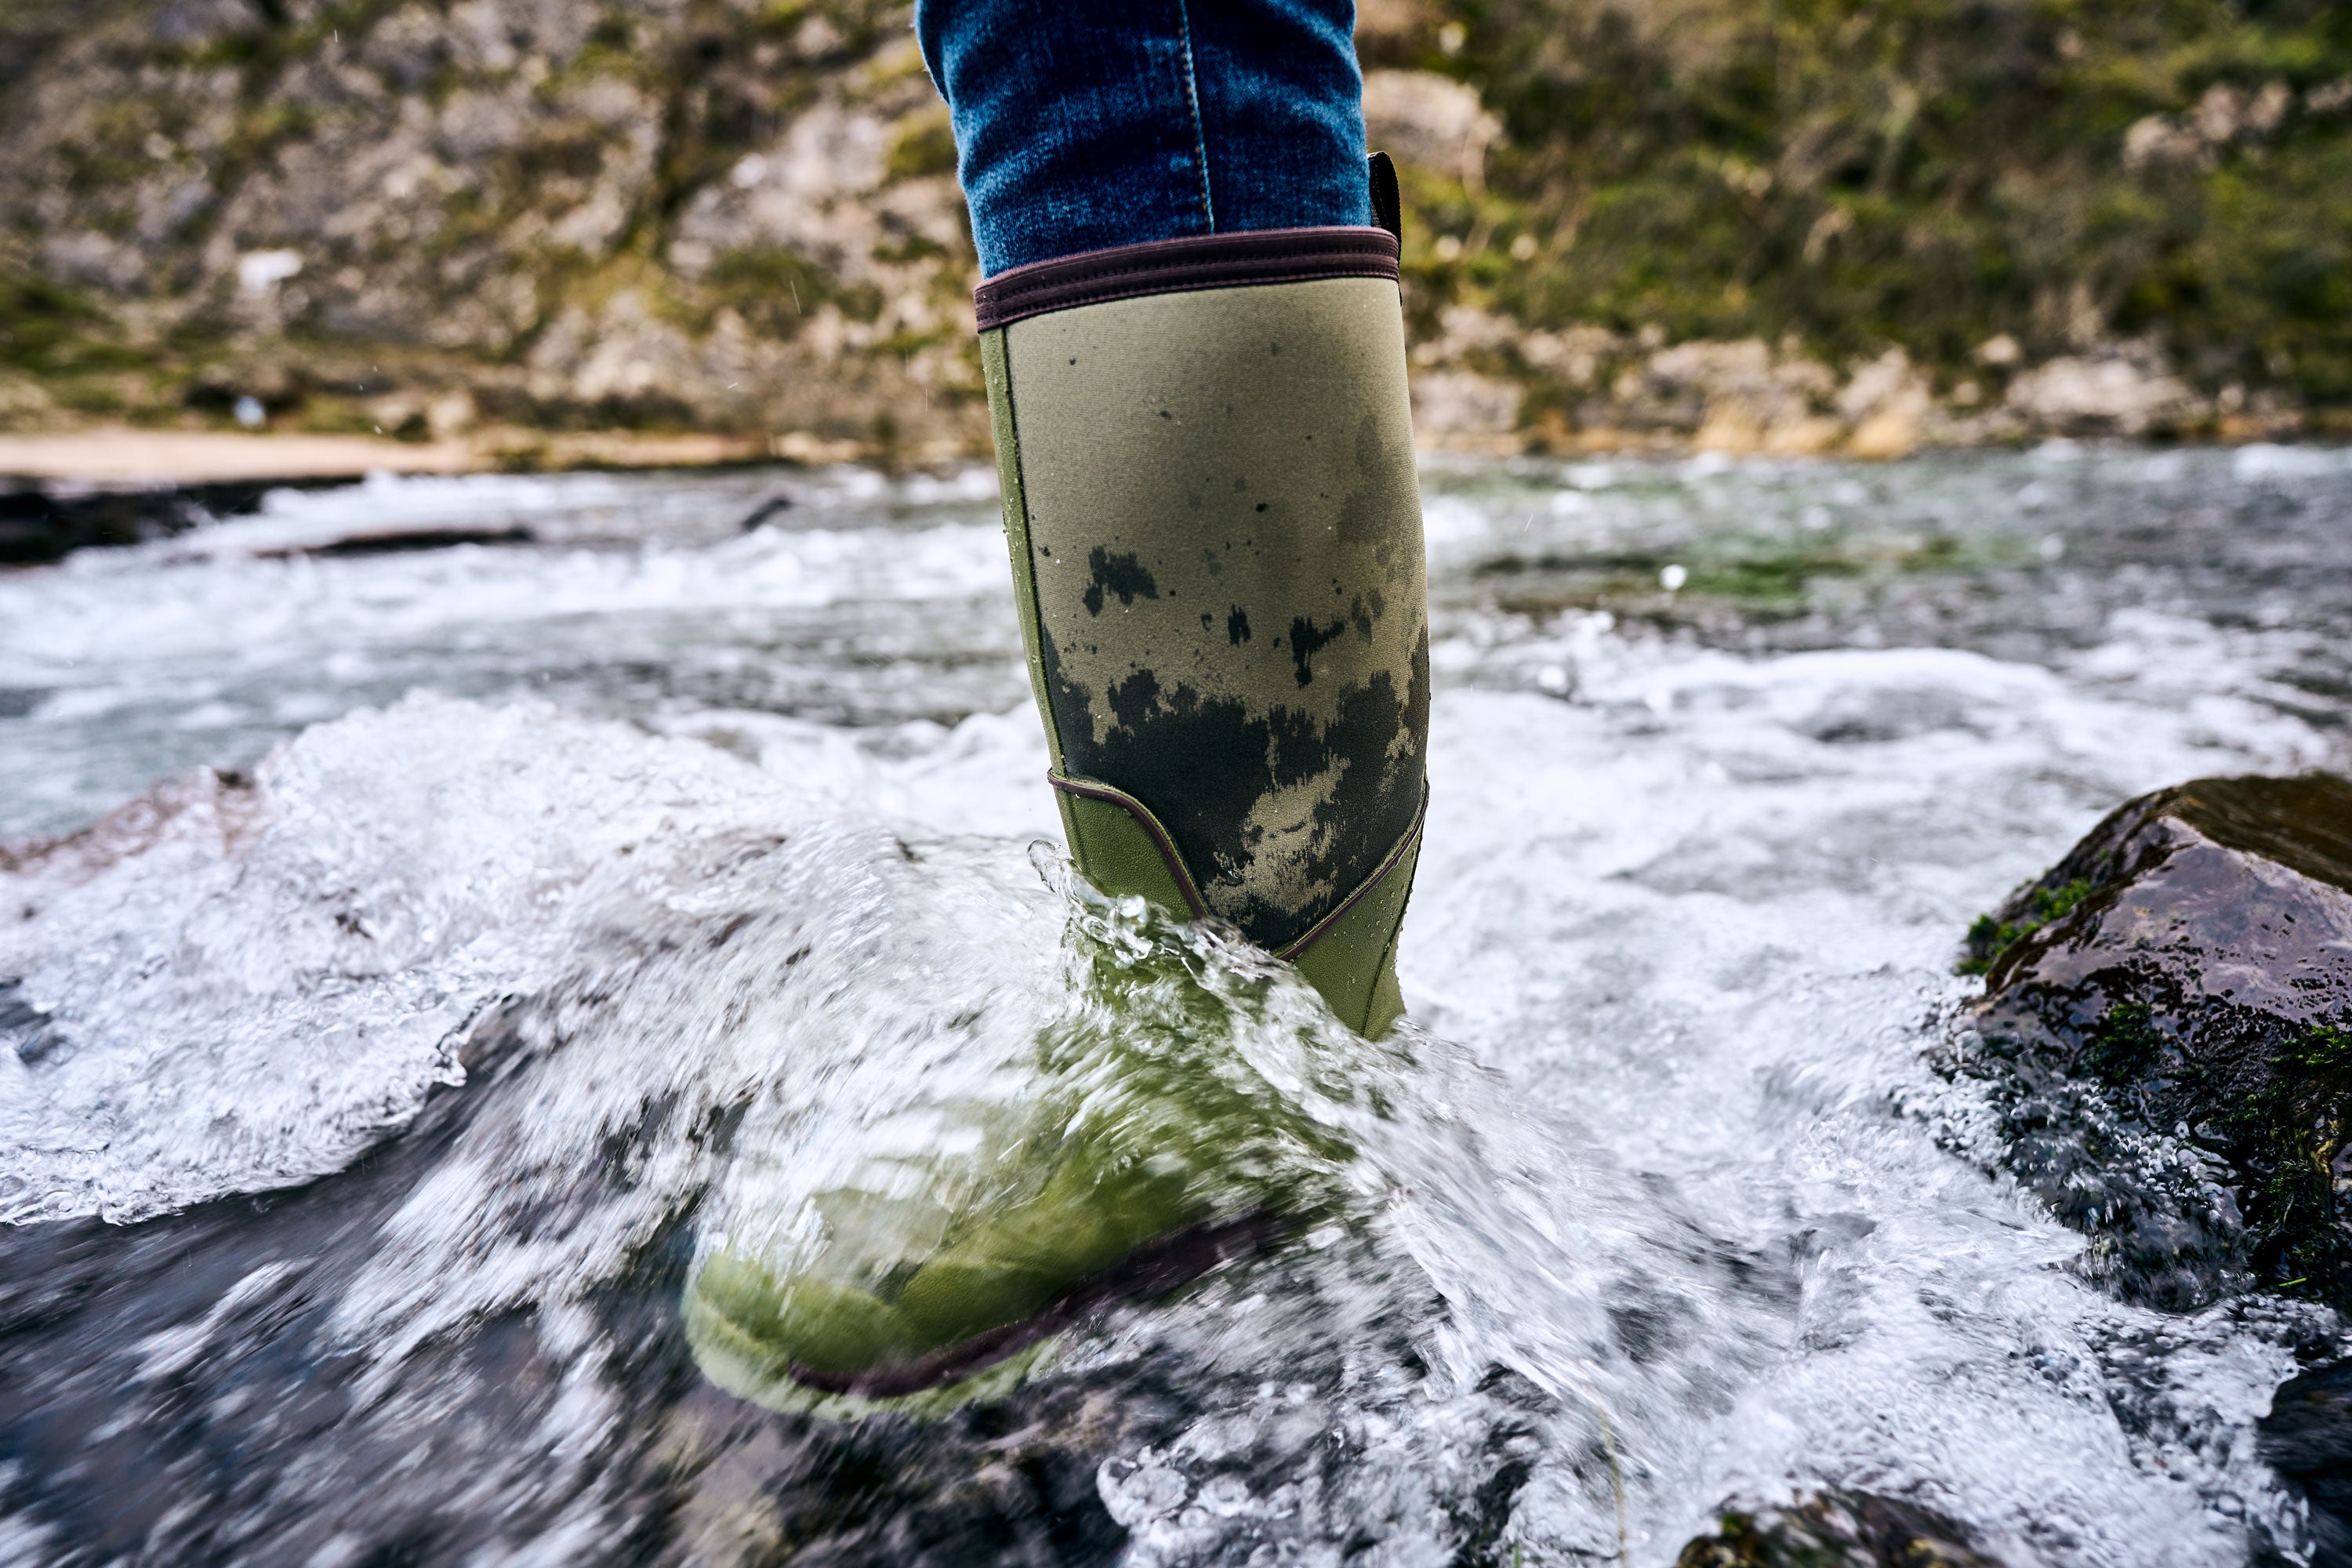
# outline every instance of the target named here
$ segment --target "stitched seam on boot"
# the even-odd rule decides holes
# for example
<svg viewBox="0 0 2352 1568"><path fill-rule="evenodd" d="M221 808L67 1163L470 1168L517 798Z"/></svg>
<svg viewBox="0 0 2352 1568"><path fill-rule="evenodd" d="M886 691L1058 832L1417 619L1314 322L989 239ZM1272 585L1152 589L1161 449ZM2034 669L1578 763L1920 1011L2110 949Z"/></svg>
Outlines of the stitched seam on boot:
<svg viewBox="0 0 2352 1568"><path fill-rule="evenodd" d="M1150 809L1133 796L1110 785L1071 778L1049 769L1047 776L1054 789L1077 796L1104 801L1121 807L1142 826L1167 865L1194 918L1206 918L1210 911L1165 830Z"/></svg>
<svg viewBox="0 0 2352 1568"><path fill-rule="evenodd" d="M1058 768L1063 757L1063 748L1046 686L1043 662L1043 643L1045 636L1036 586L1034 548L1030 535L1026 485L1013 382L1010 337L999 331L996 352L1001 361L1005 429L1010 447L1009 464L1012 484L1004 499L1009 552L1013 559L1015 591L1021 596L1024 635L1024 657L1053 762ZM1013 514L1019 511L1018 538L1013 537Z"/></svg>

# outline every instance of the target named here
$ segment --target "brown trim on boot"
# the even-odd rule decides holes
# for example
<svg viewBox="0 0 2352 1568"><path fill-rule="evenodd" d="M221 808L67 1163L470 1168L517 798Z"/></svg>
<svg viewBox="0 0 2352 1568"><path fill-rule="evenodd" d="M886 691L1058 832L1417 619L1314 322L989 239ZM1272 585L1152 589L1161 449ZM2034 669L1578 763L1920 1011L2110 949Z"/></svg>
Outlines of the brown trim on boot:
<svg viewBox="0 0 2352 1568"><path fill-rule="evenodd" d="M1142 827L1165 863L1193 919L1203 919L1211 912L1197 886L1165 829L1150 809L1130 794L1095 781L1073 779L1049 768L1047 777L1052 788L1072 795L1106 802L1120 807Z"/></svg>
<svg viewBox="0 0 2352 1568"><path fill-rule="evenodd" d="M987 331L1030 317L1079 306L1169 293L1341 278L1372 278L1394 282L1399 277L1400 243L1396 236L1381 227L1336 226L1197 236L1132 245L1028 264L983 281L974 291L978 330Z"/></svg>

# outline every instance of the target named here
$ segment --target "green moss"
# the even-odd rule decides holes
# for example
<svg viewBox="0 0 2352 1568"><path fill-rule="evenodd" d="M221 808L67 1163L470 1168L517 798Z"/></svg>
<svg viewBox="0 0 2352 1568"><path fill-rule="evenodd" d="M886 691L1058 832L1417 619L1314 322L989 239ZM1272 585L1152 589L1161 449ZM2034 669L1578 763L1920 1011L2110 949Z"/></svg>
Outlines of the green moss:
<svg viewBox="0 0 2352 1568"><path fill-rule="evenodd" d="M1830 539L1804 543L1761 535L1714 535L1665 550L1498 555L1475 568L1481 577L1526 579L1499 598L1500 606L1513 613L1544 617L1575 607L1655 616L1667 605L1696 608L1729 599L1749 615L1797 614L1811 603L1820 584L1841 581L1866 584L1896 574L1958 570L2009 560L2014 547L1996 542L1975 545L1943 534L1904 541ZM1660 576L1669 565L1684 568L1682 585L1668 599Z"/></svg>
<svg viewBox="0 0 2352 1568"><path fill-rule="evenodd" d="M773 336L787 337L797 331L801 321L832 297L830 278L809 259L780 246L732 249L718 257L706 281L715 300L734 309L751 323Z"/></svg>
<svg viewBox="0 0 2352 1568"><path fill-rule="evenodd" d="M898 127L886 153L886 174L891 180L955 174L957 166L957 151L949 117L944 107L915 116Z"/></svg>
<svg viewBox="0 0 2352 1568"><path fill-rule="evenodd" d="M2352 1252L2339 1226L2333 1165L2352 1133L2352 1031L2321 1025L2290 1037L2272 1053L2270 1078L2253 1092L2214 1093L2223 1109L2216 1120L2252 1180L2244 1196L2249 1250L2257 1276L2275 1290L2336 1300L2352 1268Z"/></svg>
<svg viewBox="0 0 2352 1568"><path fill-rule="evenodd" d="M752 26L759 35L776 37L789 37L803 24L814 8L808 0L767 0L756 7L751 17Z"/></svg>
<svg viewBox="0 0 2352 1568"><path fill-rule="evenodd" d="M874 259L887 265L905 266L922 261L948 258L951 254L948 247L923 235L908 233L885 241L874 247L870 253Z"/></svg>
<svg viewBox="0 0 2352 1568"><path fill-rule="evenodd" d="M69 411L103 418L111 418L129 413L133 402L125 395L121 387L112 379L67 378L57 383L50 389L51 396L58 405Z"/></svg>
<svg viewBox="0 0 2352 1568"><path fill-rule="evenodd" d="M2096 1021L2087 1037L2081 1060L2093 1075L2111 1087L2124 1087L2142 1081L2159 1061L2168 1042L2156 1023L2153 1009L2142 1003L2115 1005Z"/></svg>
<svg viewBox="0 0 2352 1568"><path fill-rule="evenodd" d="M2352 1030L2324 1026L2315 1027L2292 1043L2276 1058L2280 1065L2305 1072L2342 1072L2352 1069Z"/></svg>
<svg viewBox="0 0 2352 1568"><path fill-rule="evenodd" d="M0 364L39 376L68 377L139 369L145 358L117 342L112 321L82 295L34 276L0 272Z"/></svg>
<svg viewBox="0 0 2352 1568"><path fill-rule="evenodd" d="M2224 1155L2233 1173L2242 1230L2237 1247L2260 1288L2337 1300L2352 1275L2352 1250L2341 1227L2333 1166L2352 1136L2352 1031L2325 1025L2290 1031L2250 1061L2234 1057L2229 1038L2208 1038L2216 1050L2182 1051L2156 1008L2139 1001L2111 1005L2084 1032L2073 1067L2097 1086L2115 1116L2163 1132L2193 1123L2189 1134L2210 1152Z"/></svg>
<svg viewBox="0 0 2352 1568"><path fill-rule="evenodd" d="M2078 878L2057 889L2037 888L2033 893L2029 912L2016 923L2000 921L1991 914L1980 915L1971 925L1964 941L1965 955L1954 971L1960 975L1984 975L2008 949L2020 941L2071 912L2093 890L2090 882Z"/></svg>

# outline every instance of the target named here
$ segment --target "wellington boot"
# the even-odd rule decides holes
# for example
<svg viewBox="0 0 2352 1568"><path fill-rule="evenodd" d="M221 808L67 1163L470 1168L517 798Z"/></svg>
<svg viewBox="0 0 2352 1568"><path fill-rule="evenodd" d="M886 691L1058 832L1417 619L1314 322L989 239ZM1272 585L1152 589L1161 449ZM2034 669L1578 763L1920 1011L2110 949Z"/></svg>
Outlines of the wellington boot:
<svg viewBox="0 0 2352 1568"><path fill-rule="evenodd" d="M1021 268L982 285L977 300L1017 601L1067 839L1079 869L1107 893L1140 895L1181 916L1220 918L1298 968L1349 1026L1377 1036L1402 1012L1393 957L1423 818L1429 684L1424 563L1392 236L1383 229L1330 228L1213 236L1133 247Z"/></svg>
<svg viewBox="0 0 2352 1568"><path fill-rule="evenodd" d="M1016 596L1066 837L1078 870L1103 894L1140 898L1180 920L1217 920L1293 965L1352 1031L1377 1037L1402 1013L1393 959L1424 816L1430 664L1423 557L1392 231L1331 228L1203 236L1022 267L982 285L977 302ZM970 1167L992 1174L959 1184L929 1175L821 1195L822 1236L773 1268L720 1248L687 1289L688 1337L713 1380L751 1398L846 1415L883 1401L919 1410L992 1390L1021 1375L1026 1352L1096 1305L1168 1289L1280 1234L1319 1205L1307 1169L1336 1170L1345 1142L1235 1089L1185 1016L1150 1011L1181 984L1139 988L1097 964L1115 1007L1046 1053L1046 1092L1033 1121Z"/></svg>
<svg viewBox="0 0 2352 1568"><path fill-rule="evenodd" d="M685 1301L689 1342L706 1373L732 1393L773 1406L852 1415L876 1407L934 1412L1017 1382L1032 1350L1091 1310L1119 1300L1159 1294L1266 1245L1294 1223L1256 1206L1223 1220L1212 1218L1179 1173L1125 1167L1082 1148L1066 1152L1035 1193L976 1208L940 1248L881 1277L845 1280L821 1270L774 1270L731 1250L714 1253L690 1280ZM835 1232L828 1237L837 1255L869 1238Z"/></svg>
<svg viewBox="0 0 2352 1568"><path fill-rule="evenodd" d="M1020 1369L1007 1364L1095 1306L1172 1287L1259 1243L1270 1224L1254 1214L1239 1223L1208 1224L1181 1182L1106 1163L1076 1149L1065 1152L1035 1192L979 1206L928 1256L885 1246L878 1255L897 1267L845 1278L836 1273L878 1238L830 1218L828 1268L775 1272L755 1259L725 1250L711 1256L688 1284L686 1305L689 1340L707 1373L740 1395L771 1405L814 1409L846 1402L845 1415L873 1406L945 1407L1017 1378Z"/></svg>

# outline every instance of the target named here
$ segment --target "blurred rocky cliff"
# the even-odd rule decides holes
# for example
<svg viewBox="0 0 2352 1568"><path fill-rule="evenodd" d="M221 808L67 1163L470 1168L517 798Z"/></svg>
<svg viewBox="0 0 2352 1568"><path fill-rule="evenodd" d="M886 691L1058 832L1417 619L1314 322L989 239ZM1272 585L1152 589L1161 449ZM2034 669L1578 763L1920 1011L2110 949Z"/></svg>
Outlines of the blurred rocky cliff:
<svg viewBox="0 0 2352 1568"><path fill-rule="evenodd" d="M1408 295L1421 428L1434 442L1494 449L1680 446L1894 455L1921 445L2080 433L2229 437L2352 425L2352 11L2318 0L2187 0L2158 9L2119 0L1365 0L1360 34L1372 137L1406 164ZM975 277L947 125L898 5L877 0L6 0L0 30L0 429L34 430L117 421L455 436L474 428L758 433L784 456L937 456L986 446L968 293Z"/></svg>

